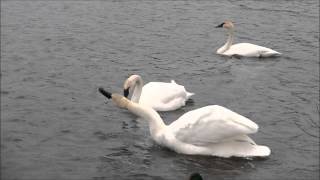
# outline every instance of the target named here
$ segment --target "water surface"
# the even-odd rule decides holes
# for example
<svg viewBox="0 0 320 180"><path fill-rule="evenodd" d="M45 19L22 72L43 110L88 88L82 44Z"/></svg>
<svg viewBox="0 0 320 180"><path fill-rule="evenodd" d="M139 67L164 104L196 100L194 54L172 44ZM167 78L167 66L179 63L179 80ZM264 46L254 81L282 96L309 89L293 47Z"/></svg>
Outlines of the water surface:
<svg viewBox="0 0 320 180"><path fill-rule="evenodd" d="M1 1L1 175L2 179L143 179L175 180L185 179L193 172L200 172L205 179L230 179L245 180L268 179L317 179L319 175L319 11L319 2L314 0L298 0L260 1L252 0L232 1L155 1L15 1ZM161 114L166 123L171 122L187 111L211 104L219 104L246 116L260 125L259 132L251 137L258 143L269 146L272 150L270 158L253 160L181 155L156 145L150 137L147 125L126 111L113 106L112 102L107 102L97 91L98 86L102 86L114 92L122 92L121 88L123 81L131 74L140 74L145 82L174 80L196 94L193 98L194 102L179 110ZM236 27L235 42L249 42L271 48L283 53L282 57L265 59L251 58L226 58L215 54L216 49L224 44L226 37L224 30L213 28L226 19L234 20Z"/></svg>

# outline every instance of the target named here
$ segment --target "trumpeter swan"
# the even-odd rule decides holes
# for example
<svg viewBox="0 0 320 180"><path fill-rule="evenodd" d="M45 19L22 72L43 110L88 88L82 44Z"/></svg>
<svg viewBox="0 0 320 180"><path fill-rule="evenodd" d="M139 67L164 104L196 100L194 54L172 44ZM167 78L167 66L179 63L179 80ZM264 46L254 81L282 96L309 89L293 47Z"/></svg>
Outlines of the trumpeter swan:
<svg viewBox="0 0 320 180"><path fill-rule="evenodd" d="M177 84L173 79L171 83L159 82L150 82L144 85L141 76L137 75L131 75L124 83L123 87L124 89L124 97L128 97L130 91L132 95L131 97L131 101L151 107L157 111L168 111L175 110L185 105L186 102L194 93L187 92L183 86Z"/></svg>
<svg viewBox="0 0 320 180"><path fill-rule="evenodd" d="M243 43L233 44L234 30L234 24L230 21L226 21L221 24L215 27L218 28L222 28L222 27L228 30L228 37L227 41L222 47L217 50L217 54L225 55L226 56L234 56L255 57L265 57L278 56L282 54L278 52L268 48L248 43Z"/></svg>
<svg viewBox="0 0 320 180"><path fill-rule="evenodd" d="M245 117L238 114L228 109L221 106L215 105L206 106L186 113L169 125L165 125L159 114L153 109L151 107L135 103L118 94L113 94L106 92L103 88L99 88L99 91L105 96L110 99L112 99L116 106L127 109L132 113L148 121L150 133L154 141L160 145L170 148L178 153L194 155L208 155L224 157L229 157L233 156L238 157L262 157L269 156L271 151L268 147L258 145L250 138L246 135L257 132L258 128L258 125Z"/></svg>

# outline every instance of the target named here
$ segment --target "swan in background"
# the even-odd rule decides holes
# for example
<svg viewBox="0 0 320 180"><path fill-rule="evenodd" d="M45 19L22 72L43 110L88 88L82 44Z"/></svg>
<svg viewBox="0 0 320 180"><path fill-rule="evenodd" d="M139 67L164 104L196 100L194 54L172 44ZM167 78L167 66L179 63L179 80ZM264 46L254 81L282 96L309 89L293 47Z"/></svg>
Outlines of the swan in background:
<svg viewBox="0 0 320 180"><path fill-rule="evenodd" d="M271 151L268 147L258 145L250 138L246 135L257 132L259 126L245 117L238 114L228 109L221 106L215 105L206 106L186 113L169 125L165 125L161 117L155 110L148 106L142 105L131 101L119 94L113 94L106 92L103 88L99 88L100 93L110 99L112 99L116 106L127 109L132 113L148 121L150 133L154 141L158 144L169 148L178 153L193 155L209 155L223 157L264 157L269 156Z"/></svg>
<svg viewBox="0 0 320 180"><path fill-rule="evenodd" d="M248 43L242 43L234 44L233 46L234 28L234 24L230 21L226 21L221 24L215 27L218 28L222 28L222 27L228 30L228 37L227 41L222 47L217 50L217 54L219 54L229 56L235 56L254 57L265 57L278 56L282 54L278 52L268 48Z"/></svg>
<svg viewBox="0 0 320 180"><path fill-rule="evenodd" d="M130 91L132 95L131 97L131 101L148 106L152 107L155 111L168 111L175 110L185 105L186 102L194 93L187 92L183 86L177 84L173 79L171 83L159 82L150 82L145 85L144 86L142 78L138 75L131 75L124 83L123 87L124 89L124 97L128 97Z"/></svg>

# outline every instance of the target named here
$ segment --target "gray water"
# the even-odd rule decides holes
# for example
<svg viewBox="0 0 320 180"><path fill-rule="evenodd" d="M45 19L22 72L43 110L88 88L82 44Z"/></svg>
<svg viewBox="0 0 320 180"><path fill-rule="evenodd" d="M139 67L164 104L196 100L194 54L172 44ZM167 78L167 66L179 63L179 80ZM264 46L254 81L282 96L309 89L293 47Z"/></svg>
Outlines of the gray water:
<svg viewBox="0 0 320 180"><path fill-rule="evenodd" d="M246 180L267 179L318 179L319 173L319 0L281 0L265 1L249 0L235 1L231 0L217 1L57 1L13 1L1 1L1 179L45 180L50 179L74 180L87 179L97 180L108 179L148 179L169 180L186 179L193 172L200 172L205 180L226 179ZM179 110L160 114L167 124L173 121L187 111L211 104L219 104L250 118L260 126L259 132L251 136L257 143L269 146L272 150L271 157L264 159L245 159L235 158L227 159L215 157L181 155L155 144L150 137L147 124L136 120L135 116L126 111L116 107L96 91L101 86L113 92L122 92L123 81L131 74L140 74L145 82L174 80L196 94L193 98L193 102ZM216 49L223 45L226 39L224 30L213 28L227 19L234 20L236 27L235 42L249 42L271 48L283 53L282 57L265 59L253 58L227 58L215 54Z"/></svg>

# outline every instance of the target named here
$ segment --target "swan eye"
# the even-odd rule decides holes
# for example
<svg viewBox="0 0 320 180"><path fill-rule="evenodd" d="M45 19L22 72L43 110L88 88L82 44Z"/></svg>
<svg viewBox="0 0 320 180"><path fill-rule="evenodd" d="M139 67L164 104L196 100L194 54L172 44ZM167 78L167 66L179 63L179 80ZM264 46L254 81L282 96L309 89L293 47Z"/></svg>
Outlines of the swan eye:
<svg viewBox="0 0 320 180"><path fill-rule="evenodd" d="M128 89L124 89L123 93L124 97L128 97L129 93L129 88L131 87L126 88Z"/></svg>

